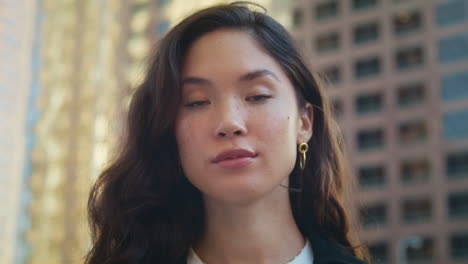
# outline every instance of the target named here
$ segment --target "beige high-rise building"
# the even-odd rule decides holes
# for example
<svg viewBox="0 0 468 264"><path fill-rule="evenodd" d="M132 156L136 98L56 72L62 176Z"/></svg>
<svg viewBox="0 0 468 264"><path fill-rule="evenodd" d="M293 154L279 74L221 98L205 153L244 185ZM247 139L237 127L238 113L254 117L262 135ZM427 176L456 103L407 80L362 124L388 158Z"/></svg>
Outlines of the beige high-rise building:
<svg viewBox="0 0 468 264"><path fill-rule="evenodd" d="M468 0L297 0L292 2L291 10L294 35L310 58L310 63L317 73L325 74L328 78L327 93L334 106L338 122L344 135L352 165L359 185L359 208L357 212L362 228L362 236L369 244L375 263L424 263L445 264L468 263Z"/></svg>
<svg viewBox="0 0 468 264"><path fill-rule="evenodd" d="M28 0L8 1L0 1L0 263L13 263L16 257L16 247L18 243L18 230L22 228L19 218L23 204L26 199L22 191L25 184L25 170L24 166L26 157L27 142L29 138L26 131L29 122L26 118L29 107L30 90L32 85L32 67L33 36L35 13L35 1Z"/></svg>
<svg viewBox="0 0 468 264"><path fill-rule="evenodd" d="M38 11L40 19L37 32L40 36L40 57L38 83L40 92L35 104L40 113L34 128L35 140L30 156L31 170L29 177L29 187L33 198L29 205L30 221L31 225L24 238L29 249L25 258L27 263L82 263L84 255L89 248L89 238L86 217L86 203L89 187L112 153L112 148L121 129L120 121L127 105L125 99L129 93L129 81L131 73L127 68L128 62L128 46L128 35L133 13L137 7L137 3L125 1L101 0L71 0L65 1L46 0L38 2Z"/></svg>

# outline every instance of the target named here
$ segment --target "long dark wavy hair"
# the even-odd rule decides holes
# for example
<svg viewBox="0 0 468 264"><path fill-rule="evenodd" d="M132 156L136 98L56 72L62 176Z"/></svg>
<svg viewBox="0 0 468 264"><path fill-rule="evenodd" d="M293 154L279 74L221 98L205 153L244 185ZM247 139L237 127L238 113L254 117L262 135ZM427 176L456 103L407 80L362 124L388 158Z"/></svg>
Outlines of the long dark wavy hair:
<svg viewBox="0 0 468 264"><path fill-rule="evenodd" d="M341 246L354 255L363 258L366 250L359 244L344 203L348 174L343 157L342 138L333 120L329 105L320 86L296 48L290 35L281 25L265 13L251 10L245 3L237 2L215 6L199 11L188 17L171 29L158 44L150 60L145 78L134 94L130 105L126 129L121 148L114 161L99 176L90 193L88 204L88 209L93 245L86 258L86 264L122 263L176 263L185 257L190 247L203 233L204 213L201 193L187 179L181 169L175 137L174 124L181 97L181 75L182 63L190 45L202 35L221 29L234 29L249 33L278 62L293 84L302 108L307 101L314 106L313 135L308 143L311 148L307 157L307 165L302 173L297 166L290 174L290 187L300 188L300 192L290 192L291 205L297 226L306 237L310 237L311 232L317 232Z"/></svg>

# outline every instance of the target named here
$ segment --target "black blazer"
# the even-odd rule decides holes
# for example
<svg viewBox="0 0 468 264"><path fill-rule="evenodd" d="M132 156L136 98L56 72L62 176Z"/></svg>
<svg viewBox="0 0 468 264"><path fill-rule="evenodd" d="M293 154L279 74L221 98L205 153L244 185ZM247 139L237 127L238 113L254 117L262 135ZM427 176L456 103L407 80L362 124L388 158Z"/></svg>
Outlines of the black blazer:
<svg viewBox="0 0 468 264"><path fill-rule="evenodd" d="M314 232L311 232L308 238L311 244L313 251L313 257L314 259L312 264L366 264L366 262L355 257L347 251L335 243L326 239ZM177 263L179 264L186 264L187 255L186 257Z"/></svg>
<svg viewBox="0 0 468 264"><path fill-rule="evenodd" d="M313 257L314 259L312 264L367 264L364 261L357 258L334 242L330 241L326 239L314 232L311 232L309 238L313 251Z"/></svg>

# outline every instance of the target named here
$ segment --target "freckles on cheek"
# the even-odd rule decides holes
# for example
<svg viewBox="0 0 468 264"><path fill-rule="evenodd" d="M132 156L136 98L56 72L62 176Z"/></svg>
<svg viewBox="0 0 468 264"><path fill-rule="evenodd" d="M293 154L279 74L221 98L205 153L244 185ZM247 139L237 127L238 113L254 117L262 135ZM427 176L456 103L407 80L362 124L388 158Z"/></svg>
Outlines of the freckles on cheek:
<svg viewBox="0 0 468 264"><path fill-rule="evenodd" d="M194 119L185 119L187 120L182 120L179 124L177 133L179 149L187 154L194 155L193 151L201 146L205 146L206 145L209 132L207 126L206 122L204 120Z"/></svg>

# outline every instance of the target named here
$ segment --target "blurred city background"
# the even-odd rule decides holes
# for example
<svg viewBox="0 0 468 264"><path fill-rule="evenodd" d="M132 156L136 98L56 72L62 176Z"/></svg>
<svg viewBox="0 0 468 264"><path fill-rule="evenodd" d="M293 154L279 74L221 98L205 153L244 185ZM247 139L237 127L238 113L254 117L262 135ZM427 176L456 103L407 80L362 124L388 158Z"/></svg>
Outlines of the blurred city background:
<svg viewBox="0 0 468 264"><path fill-rule="evenodd" d="M333 105L338 123L342 129L358 186L356 196L357 207L354 213L362 227L362 237L369 247L375 263L468 263L468 0L266 0L257 2L265 6L269 13L289 29L317 75L325 78L326 92ZM170 27L195 10L222 1L154 0L0 0L0 264L81 263L90 245L86 214L86 202L89 188L116 148L130 96L145 72L145 61L152 47Z"/></svg>

